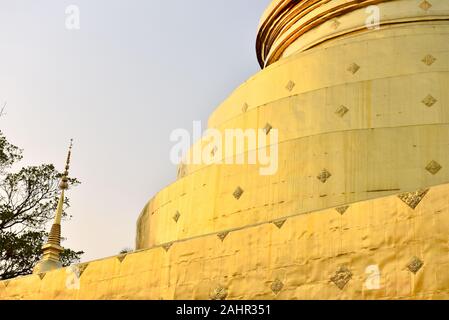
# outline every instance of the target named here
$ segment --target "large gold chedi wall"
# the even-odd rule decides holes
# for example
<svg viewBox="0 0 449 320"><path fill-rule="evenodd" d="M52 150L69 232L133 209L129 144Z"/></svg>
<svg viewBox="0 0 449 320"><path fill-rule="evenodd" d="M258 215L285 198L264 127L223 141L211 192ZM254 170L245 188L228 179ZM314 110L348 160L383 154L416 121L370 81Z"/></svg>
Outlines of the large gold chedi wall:
<svg viewBox="0 0 449 320"><path fill-rule="evenodd" d="M209 118L209 127L223 131L228 128L257 129L269 126L279 130L279 167L276 175L260 176L258 165L182 165L179 169L179 179L156 195L144 208L137 222L136 252L79 265L79 285L67 285L69 270L65 269L0 282L0 299L323 299L449 299L449 96L449 0L305 0L301 1L277 0L270 5L262 17L257 40L257 55L263 70L241 85ZM373 13L379 12L380 28L367 28L366 22Z"/></svg>

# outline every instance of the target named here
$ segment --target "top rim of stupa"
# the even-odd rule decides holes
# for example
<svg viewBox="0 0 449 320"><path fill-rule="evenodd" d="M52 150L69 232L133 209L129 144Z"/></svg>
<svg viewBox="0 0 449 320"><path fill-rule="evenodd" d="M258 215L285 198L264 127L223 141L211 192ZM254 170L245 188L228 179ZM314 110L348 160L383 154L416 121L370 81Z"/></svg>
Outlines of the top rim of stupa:
<svg viewBox="0 0 449 320"><path fill-rule="evenodd" d="M265 10L260 20L257 34L256 47L257 58L261 67L264 68L280 59L288 48L296 41L308 33L309 31L327 23L328 24L337 18L357 10L365 8L374 4L391 1L392 0L284 0L273 0ZM330 30L326 29L324 33L319 35L323 38L332 38L337 30Z"/></svg>

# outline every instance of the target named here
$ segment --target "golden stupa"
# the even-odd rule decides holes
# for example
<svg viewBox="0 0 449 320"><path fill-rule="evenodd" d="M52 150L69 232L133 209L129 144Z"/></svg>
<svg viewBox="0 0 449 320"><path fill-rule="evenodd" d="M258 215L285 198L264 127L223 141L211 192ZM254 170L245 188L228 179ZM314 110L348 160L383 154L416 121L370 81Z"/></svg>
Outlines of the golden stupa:
<svg viewBox="0 0 449 320"><path fill-rule="evenodd" d="M220 164L180 166L178 180L157 194L145 207L138 219L135 252L0 282L0 299L449 299L449 0L277 0L272 2L262 17L257 38L257 54L262 70L243 84L210 115L208 126L222 131L228 128L277 128L279 135L279 167L275 175L260 175L258 165Z"/></svg>

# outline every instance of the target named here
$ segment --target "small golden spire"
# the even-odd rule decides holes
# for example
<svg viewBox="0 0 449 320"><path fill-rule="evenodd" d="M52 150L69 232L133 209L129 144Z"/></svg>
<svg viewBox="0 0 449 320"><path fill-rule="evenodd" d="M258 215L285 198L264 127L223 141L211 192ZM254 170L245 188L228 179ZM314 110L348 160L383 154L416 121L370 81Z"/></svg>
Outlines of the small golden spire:
<svg viewBox="0 0 449 320"><path fill-rule="evenodd" d="M71 139L66 161L65 171L64 172L61 180L60 187L61 190L67 190L68 188L68 173L70 166L71 152L73 145L73 139Z"/></svg>
<svg viewBox="0 0 449 320"><path fill-rule="evenodd" d="M42 273L56 269L61 268L62 264L60 260L60 253L64 250L61 246L61 222L65 197L65 190L67 190L69 186L68 181L68 177L70 165L71 153L73 145L73 139L71 139L67 157L65 169L59 185L61 192L55 216L54 222L51 228L47 243L42 247L43 253L41 260L35 266L33 273Z"/></svg>

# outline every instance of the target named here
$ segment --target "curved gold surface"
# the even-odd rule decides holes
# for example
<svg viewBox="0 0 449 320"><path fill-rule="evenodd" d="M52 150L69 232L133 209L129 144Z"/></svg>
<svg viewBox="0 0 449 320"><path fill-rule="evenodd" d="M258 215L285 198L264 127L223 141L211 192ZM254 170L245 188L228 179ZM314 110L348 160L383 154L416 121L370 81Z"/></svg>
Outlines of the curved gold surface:
<svg viewBox="0 0 449 320"><path fill-rule="evenodd" d="M356 0L352 1L342 0L327 0L289 1L274 1L265 14L260 25L256 43L257 56L261 67L265 67L290 54L306 50L325 41L351 34L355 32L364 32L368 31L366 23L367 19L371 13L366 11L367 7L375 5L379 8L380 18L380 27L391 24L404 23L411 23L424 20L449 20L449 13L446 3L442 0L434 0L430 8L424 10L416 0Z"/></svg>
<svg viewBox="0 0 449 320"><path fill-rule="evenodd" d="M449 101L447 86L449 82L449 24L440 21L390 26L381 30L354 35L289 57L262 71L242 86L214 112L209 121L209 125L222 131L228 128L259 129L269 123L279 131L279 172L271 177L260 177L257 166L225 165L187 165L183 167L184 177L157 194L143 211L138 221L137 248L146 248L163 243L250 225L298 213L311 211L448 182L449 178L444 170L433 176L426 172L425 166L434 159L445 168L448 155L445 150L449 117L446 107ZM316 177L324 167L334 176L323 185ZM237 202L231 195L238 186L245 190L245 195ZM431 54L435 61L430 65L424 64L423 59ZM343 117L336 113L343 105L348 111ZM347 68L356 62L360 68L354 73ZM176 223L172 218L178 210L182 216ZM424 104L429 95L436 100L430 105ZM286 86L290 80L296 84L289 91ZM250 107L245 111L240 107L247 101Z"/></svg>
<svg viewBox="0 0 449 320"><path fill-rule="evenodd" d="M265 68L242 85L212 113L208 125L223 132L226 128L259 129L268 123L279 132L279 169L273 176L260 176L258 165L184 165L180 178L151 199L140 214L137 224L136 252L78 265L74 286L70 279L70 270L65 269L0 282L0 298L5 299L449 299L449 207L447 197L449 188L449 0L406 0L376 1L318 0L296 1L279 0L272 3L262 18L258 40L258 55ZM374 3L381 9L381 28L372 30L364 29L365 7Z"/></svg>

